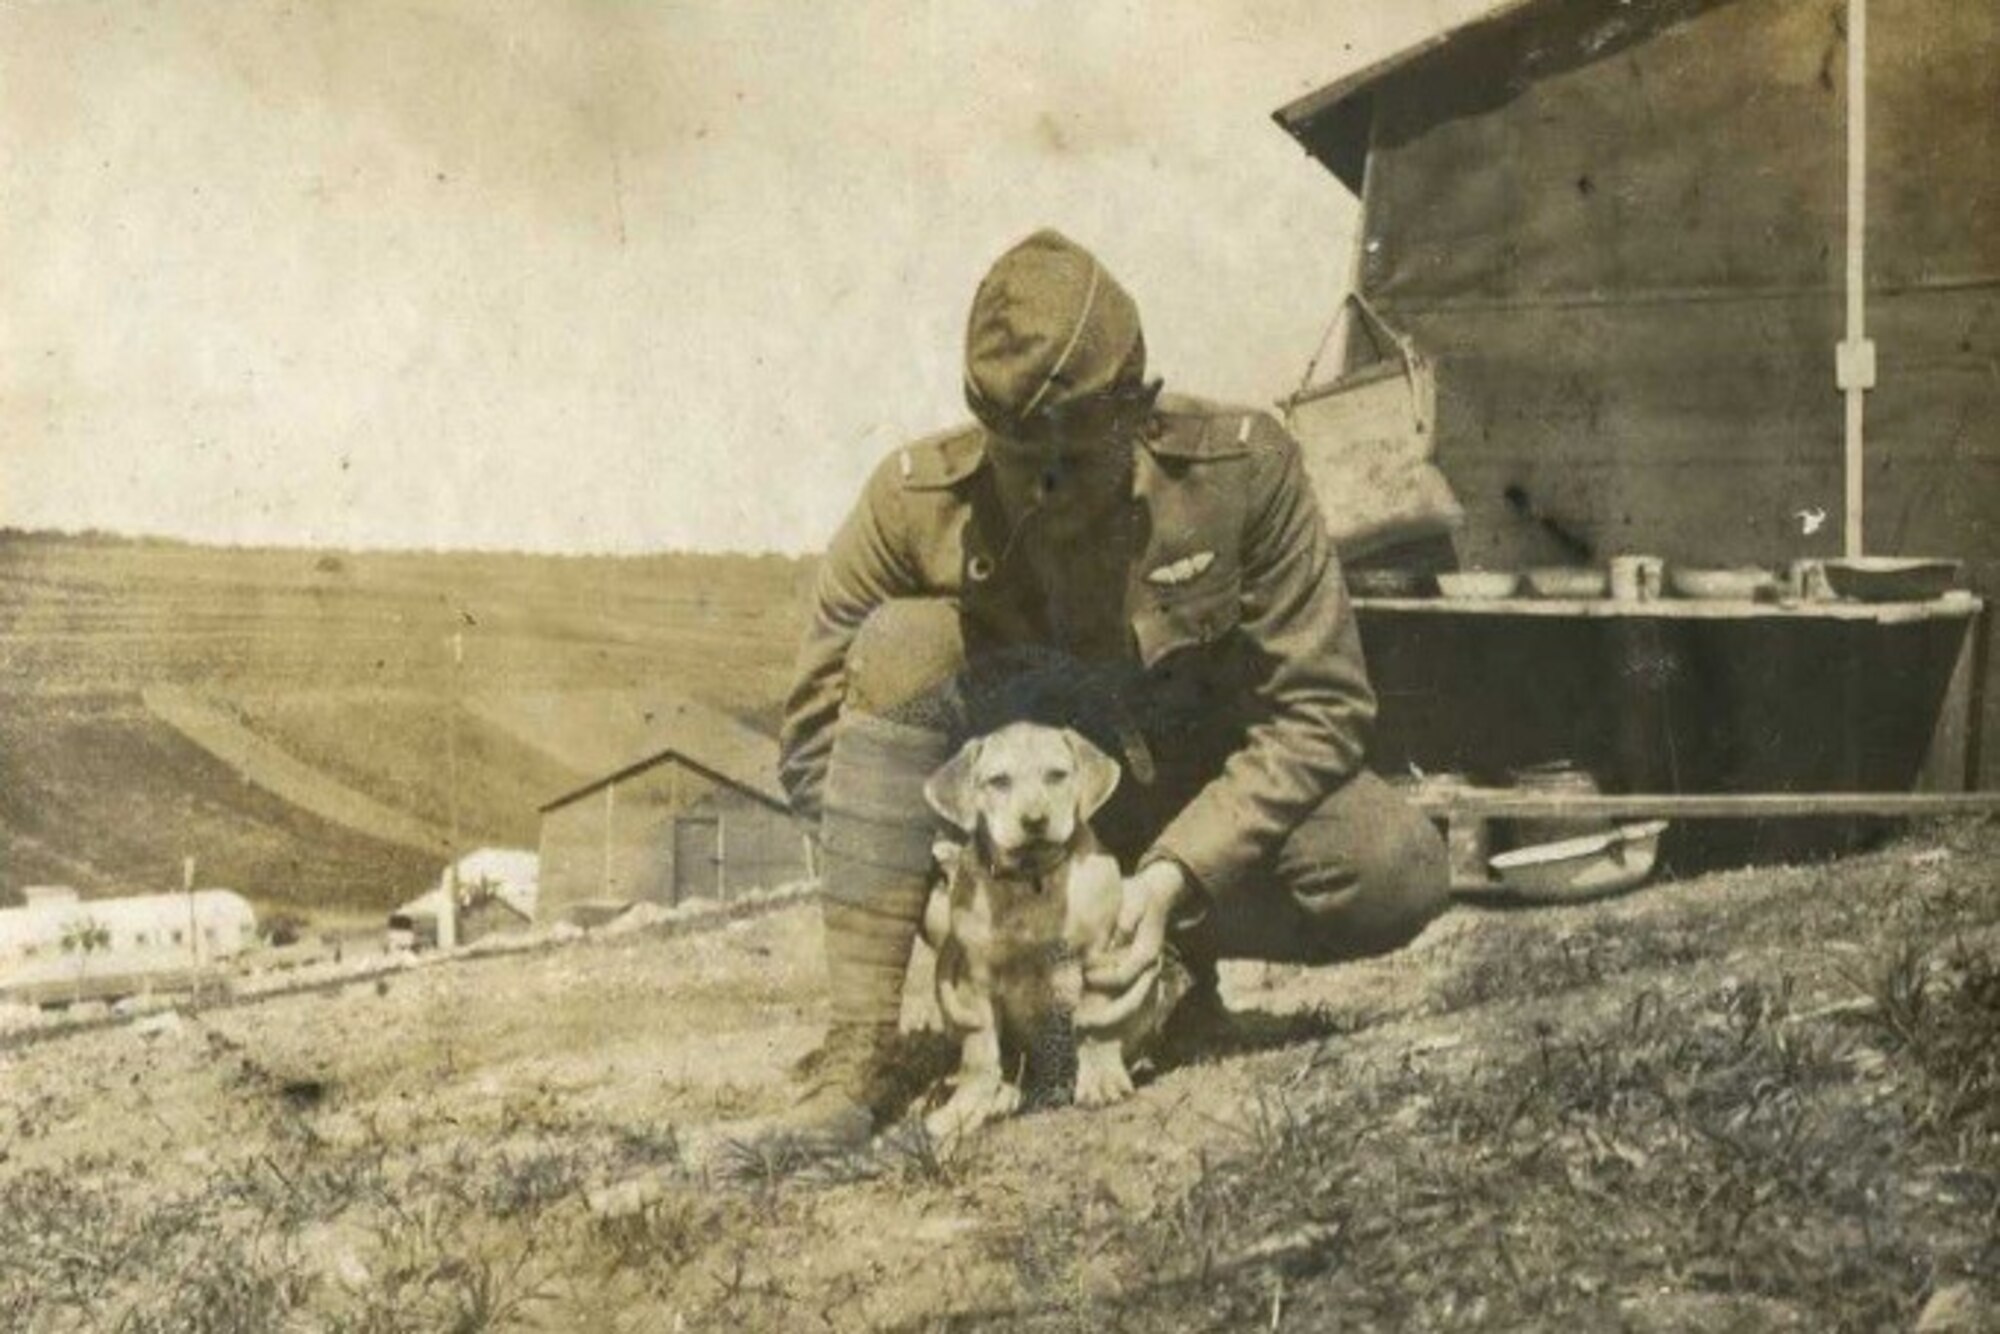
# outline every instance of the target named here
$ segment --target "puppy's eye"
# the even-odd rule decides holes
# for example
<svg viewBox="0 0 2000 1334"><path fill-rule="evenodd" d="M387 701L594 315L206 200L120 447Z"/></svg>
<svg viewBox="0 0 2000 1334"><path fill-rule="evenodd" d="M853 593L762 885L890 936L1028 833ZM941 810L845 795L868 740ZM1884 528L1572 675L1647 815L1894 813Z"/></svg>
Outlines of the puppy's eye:
<svg viewBox="0 0 2000 1334"><path fill-rule="evenodd" d="M1046 783L1051 786L1057 786L1068 780L1071 776L1070 771L1058 768L1053 768L1045 771L1044 778Z"/></svg>
<svg viewBox="0 0 2000 1334"><path fill-rule="evenodd" d="M989 791L1004 792L1010 791L1013 785L1013 780L1011 776L1003 773L991 775L984 780L983 784Z"/></svg>

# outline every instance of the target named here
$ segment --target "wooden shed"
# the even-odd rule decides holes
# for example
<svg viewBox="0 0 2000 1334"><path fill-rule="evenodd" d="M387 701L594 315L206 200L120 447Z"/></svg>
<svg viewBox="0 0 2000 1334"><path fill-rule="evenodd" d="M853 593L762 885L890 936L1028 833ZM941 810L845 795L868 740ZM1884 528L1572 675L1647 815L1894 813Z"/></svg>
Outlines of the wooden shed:
<svg viewBox="0 0 2000 1334"><path fill-rule="evenodd" d="M2000 579L2000 6L1925 0L1507 0L1276 111L1277 122L1363 201L1354 286L1436 365L1436 457L1465 511L1456 557L1470 567L1594 564L1631 551L1705 567L1838 556L1854 537L1868 553L1961 556L1970 588L1991 597ZM1627 744L1616 780L1635 790L1894 787L1924 780L1924 743L1948 677L1983 702L1957 776L1991 787L1996 765L1976 749L2000 707L1976 620L1913 630L1887 649L1876 630L1791 619L1626 645L1623 671L1668 680L1656 712L1678 712L1676 723L1566 699L1562 655L1545 641L1517 664L1540 688L1539 731L1559 756ZM1390 685L1429 699L1431 662L1471 662L1490 714L1535 718L1537 707L1492 690L1504 659L1446 651L1436 632L1423 643L1380 643ZM1874 365L1840 370L1837 346L1864 338ZM1885 676L1910 682L1916 702L1877 698ZM1855 13L1869 13L1864 44L1849 41ZM1865 118L1850 119L1850 88L1864 89ZM1847 462L1859 443L1858 506ZM1551 758L1516 747L1510 762ZM1421 727L1422 701L1400 715ZM1348 368L1370 352L1350 344Z"/></svg>
<svg viewBox="0 0 2000 1334"><path fill-rule="evenodd" d="M773 887L811 874L809 842L791 815L776 776L777 742L718 711L684 701L657 718L657 740L631 762L551 800L541 808L539 921L547 922L645 901L671 905L693 898L726 899L746 889Z"/></svg>

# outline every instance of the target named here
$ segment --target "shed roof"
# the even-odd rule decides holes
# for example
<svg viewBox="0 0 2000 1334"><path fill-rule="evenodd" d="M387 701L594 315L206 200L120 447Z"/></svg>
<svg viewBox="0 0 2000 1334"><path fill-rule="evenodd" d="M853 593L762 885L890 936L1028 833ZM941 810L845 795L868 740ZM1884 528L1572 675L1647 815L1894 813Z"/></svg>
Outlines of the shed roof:
<svg viewBox="0 0 2000 1334"><path fill-rule="evenodd" d="M1360 193L1370 134L1369 93L1389 78L1420 74L1436 59L1470 41L1517 38L1533 45L1535 59L1529 62L1539 76L1599 57L1693 14L1729 0L1480 0L1456 7L1373 61L1276 110L1272 117L1353 191Z"/></svg>
<svg viewBox="0 0 2000 1334"><path fill-rule="evenodd" d="M781 810L788 802L777 777L778 747L777 740L720 710L691 698L664 692L574 692L536 700L532 712L539 726L561 734L568 758L577 754L580 740L595 739L594 763L574 765L599 776L561 793L542 805L543 812L562 806L674 757Z"/></svg>

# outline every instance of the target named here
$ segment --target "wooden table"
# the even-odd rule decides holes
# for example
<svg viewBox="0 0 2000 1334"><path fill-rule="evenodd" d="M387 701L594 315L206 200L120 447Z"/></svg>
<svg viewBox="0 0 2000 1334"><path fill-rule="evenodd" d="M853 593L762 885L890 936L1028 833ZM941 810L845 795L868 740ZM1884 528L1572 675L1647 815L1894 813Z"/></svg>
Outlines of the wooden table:
<svg viewBox="0 0 2000 1334"><path fill-rule="evenodd" d="M1354 598L1384 709L1381 750L1391 768L1495 770L1557 756L1576 759L1619 793L1590 798L1536 796L1489 786L1426 802L1453 829L1455 879L1484 878L1488 822L1499 819L1589 817L1751 820L1905 816L1945 809L2000 807L1994 794L1938 802L1921 794L1965 793L1977 784L1988 619L1977 596L1958 593L1925 602L1502 599ZM1567 729L1554 755L1534 755L1522 738ZM1698 756L1702 733L1729 738L1723 762ZM1689 652L1688 635L1703 638L1700 653ZM1706 674L1686 670L1691 656Z"/></svg>

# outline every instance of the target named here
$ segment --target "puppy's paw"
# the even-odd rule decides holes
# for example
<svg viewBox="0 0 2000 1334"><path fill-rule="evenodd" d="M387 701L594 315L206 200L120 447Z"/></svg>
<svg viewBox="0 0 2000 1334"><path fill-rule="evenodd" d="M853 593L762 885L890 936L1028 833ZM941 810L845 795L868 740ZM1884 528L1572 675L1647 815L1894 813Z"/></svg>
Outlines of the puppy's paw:
<svg viewBox="0 0 2000 1334"><path fill-rule="evenodd" d="M986 1124L1013 1114L1019 1108L1022 1096L1019 1087L998 1079L980 1079L961 1085L942 1106L925 1118L925 1130L934 1143L943 1146L953 1145Z"/></svg>
<svg viewBox="0 0 2000 1334"><path fill-rule="evenodd" d="M1075 1098L1076 1104L1083 1107L1101 1107L1121 1101L1133 1094L1134 1084L1116 1043L1092 1044L1079 1051Z"/></svg>

